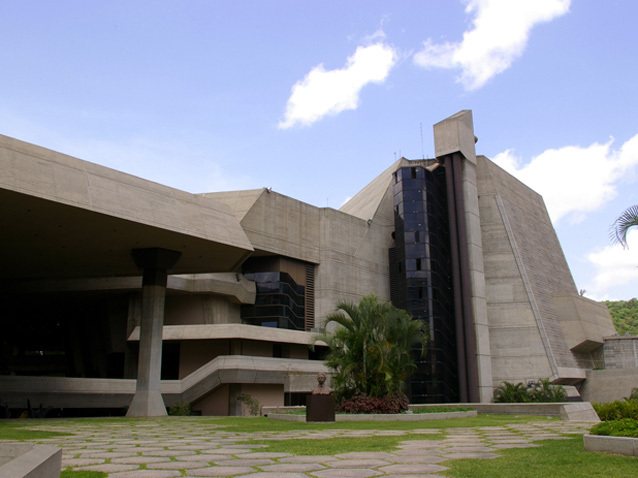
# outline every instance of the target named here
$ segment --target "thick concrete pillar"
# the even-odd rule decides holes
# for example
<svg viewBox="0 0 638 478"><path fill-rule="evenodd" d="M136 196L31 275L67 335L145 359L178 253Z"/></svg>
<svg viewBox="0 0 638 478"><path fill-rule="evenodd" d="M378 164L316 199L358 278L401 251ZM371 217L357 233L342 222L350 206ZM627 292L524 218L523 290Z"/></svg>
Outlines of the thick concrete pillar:
<svg viewBox="0 0 638 478"><path fill-rule="evenodd" d="M167 272L177 261L182 253L158 248L134 249L131 254L137 266L143 271L142 308L141 312L138 369L136 387L136 391L127 413L129 417L150 416L166 416L166 409L160 392L161 370L162 340L162 332L164 315L165 292L167 281Z"/></svg>
<svg viewBox="0 0 638 478"><path fill-rule="evenodd" d="M444 161L448 177L448 167L452 174L457 205L456 224L458 230L459 248L460 279L463 298L461 298L463 312L466 368L468 387L467 392L469 401L489 402L492 397L492 381L491 358L483 260L482 237L478 204L478 192L476 170L475 138L474 134L472 112L468 110L464 110L433 126L436 157Z"/></svg>

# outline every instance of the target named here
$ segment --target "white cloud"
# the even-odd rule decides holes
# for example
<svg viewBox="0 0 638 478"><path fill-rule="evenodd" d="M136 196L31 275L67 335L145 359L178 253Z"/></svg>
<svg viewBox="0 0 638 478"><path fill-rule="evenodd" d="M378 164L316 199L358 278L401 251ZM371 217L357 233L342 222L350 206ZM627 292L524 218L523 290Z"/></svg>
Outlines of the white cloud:
<svg viewBox="0 0 638 478"><path fill-rule="evenodd" d="M616 300L627 299L627 297L610 297L610 291L614 289L634 281L638 284L638 230L634 229L628 233L628 240L629 248L624 248L618 244L608 246L598 251L587 254L587 260L596 268L596 273L591 283L586 285L587 292L587 296L595 298L597 300ZM633 293L638 295L638 289Z"/></svg>
<svg viewBox="0 0 638 478"><path fill-rule="evenodd" d="M547 22L569 11L570 0L469 0L465 12L472 16L472 28L463 34L463 40L459 42L436 44L430 39L424 42L424 49L414 55L413 59L416 64L425 68L461 68L462 72L458 79L468 91L480 88L492 77L508 69L514 60L522 55L527 43L531 29L538 23Z"/></svg>
<svg viewBox="0 0 638 478"><path fill-rule="evenodd" d="M554 224L566 216L573 222L580 222L590 212L600 209L617 195L617 183L631 177L638 166L638 134L622 145L619 150L612 149L613 139L604 144L595 143L585 148L573 146L547 150L523 166L510 149L493 157L493 161L543 196L550 215Z"/></svg>
<svg viewBox="0 0 638 478"><path fill-rule="evenodd" d="M353 56L349 57L345 68L332 70L325 70L322 64L315 67L304 78L293 86L291 95L288 100L284 120L279 123L279 128L284 129L297 125L309 125L328 115L335 115L345 110L350 110L358 108L360 91L365 86L370 83L383 83L397 60L397 54L393 48L383 43L376 43L371 45L358 47Z"/></svg>

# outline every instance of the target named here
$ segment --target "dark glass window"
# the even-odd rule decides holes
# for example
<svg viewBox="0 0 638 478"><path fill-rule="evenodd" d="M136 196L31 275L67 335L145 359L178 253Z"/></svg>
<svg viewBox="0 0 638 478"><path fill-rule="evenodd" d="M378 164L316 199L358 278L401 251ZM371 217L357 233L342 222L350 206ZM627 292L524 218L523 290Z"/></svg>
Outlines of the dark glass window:
<svg viewBox="0 0 638 478"><path fill-rule="evenodd" d="M430 340L424 357L415 351L417 358L417 369L410 379L408 390L411 401L425 403L458 401L458 383L456 359L456 345L450 265L450 251L448 227L445 169L440 167L431 172L420 166L400 168L395 174L395 183L393 187L393 197L395 212L394 252L391 256L391 284L394 305L405 309L414 317L425 321L429 327Z"/></svg>
<svg viewBox="0 0 638 478"><path fill-rule="evenodd" d="M246 274L246 278L256 283L256 293L255 305L241 305L241 314L242 322L248 324L269 327L305 330L305 288L296 284L289 274L282 272L259 272Z"/></svg>

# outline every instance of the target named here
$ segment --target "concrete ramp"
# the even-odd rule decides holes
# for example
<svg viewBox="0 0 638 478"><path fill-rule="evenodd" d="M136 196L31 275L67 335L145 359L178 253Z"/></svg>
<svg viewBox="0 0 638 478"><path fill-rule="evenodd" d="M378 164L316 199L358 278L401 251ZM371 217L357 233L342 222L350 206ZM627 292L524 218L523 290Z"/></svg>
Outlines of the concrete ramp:
<svg viewBox="0 0 638 478"><path fill-rule="evenodd" d="M166 380L161 382L161 392L166 406L181 402L194 402L213 391L222 384L242 383L283 384L285 388L289 387L292 378L301 375L314 375L327 370L321 361L233 355L216 357L181 380ZM25 408L29 399L33 407L74 408L117 408L129 406L135 392L136 380L118 379L94 379L55 377L0 376L0 387L3 399L11 408Z"/></svg>

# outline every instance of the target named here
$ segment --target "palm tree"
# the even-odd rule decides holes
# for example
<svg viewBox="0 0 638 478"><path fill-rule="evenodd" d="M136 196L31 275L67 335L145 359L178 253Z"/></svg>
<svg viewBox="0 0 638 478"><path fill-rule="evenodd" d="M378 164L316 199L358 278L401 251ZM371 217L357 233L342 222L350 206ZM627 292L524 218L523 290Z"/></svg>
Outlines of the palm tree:
<svg viewBox="0 0 638 478"><path fill-rule="evenodd" d="M616 220L612 225L610 235L613 242L621 244L624 247L628 247L627 240L627 235L630 228L638 226L638 205L634 205L625 210Z"/></svg>
<svg viewBox="0 0 638 478"><path fill-rule="evenodd" d="M342 302L338 304L336 310L327 316L325 325L336 324L334 333L325 332L317 339L324 341L330 349L324 364L335 371L333 379L333 387L335 395L338 400L348 399L356 395L365 395L371 397L393 397L402 395L406 380L415 368L412 347L418 345L424 353L427 337L424 321L414 320L404 311L396 308L389 303L380 301L375 295L365 296L358 304Z"/></svg>

